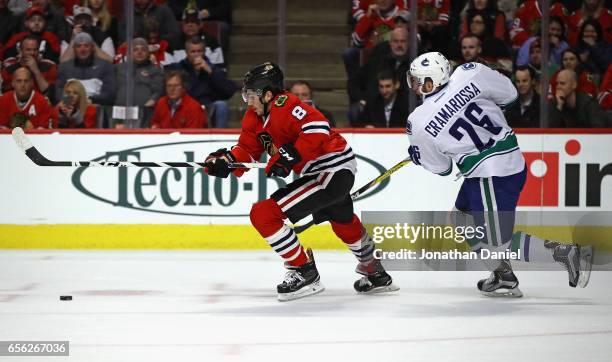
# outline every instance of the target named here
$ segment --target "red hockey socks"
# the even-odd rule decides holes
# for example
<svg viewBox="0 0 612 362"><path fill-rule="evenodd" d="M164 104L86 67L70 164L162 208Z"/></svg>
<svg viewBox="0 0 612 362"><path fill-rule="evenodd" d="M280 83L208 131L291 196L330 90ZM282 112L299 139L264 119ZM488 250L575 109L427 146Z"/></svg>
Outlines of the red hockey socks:
<svg viewBox="0 0 612 362"><path fill-rule="evenodd" d="M331 221L332 228L335 234L348 246L359 262L367 262L373 258L374 243L364 228L361 222L357 216L353 215L351 222L343 224Z"/></svg>
<svg viewBox="0 0 612 362"><path fill-rule="evenodd" d="M254 204L250 213L251 224L257 229L261 236L265 238L270 245L285 261L288 265L296 267L302 265L308 262L308 258L295 233L292 229L286 226L283 221L286 217L275 200L270 198Z"/></svg>

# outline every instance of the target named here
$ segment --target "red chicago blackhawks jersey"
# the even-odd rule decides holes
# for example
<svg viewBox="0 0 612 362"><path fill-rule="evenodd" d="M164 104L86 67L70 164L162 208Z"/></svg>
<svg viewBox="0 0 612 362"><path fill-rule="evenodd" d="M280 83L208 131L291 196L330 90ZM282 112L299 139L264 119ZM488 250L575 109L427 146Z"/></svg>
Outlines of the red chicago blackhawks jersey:
<svg viewBox="0 0 612 362"><path fill-rule="evenodd" d="M290 142L298 151L302 160L293 167L293 171L305 175L336 171L342 169L348 169L356 173L356 161L352 149L341 135L329 127L329 121L316 109L302 102L295 96L287 91L277 95L269 104L269 114L265 119L249 107L242 120L242 128L237 145L232 148L231 152L238 162L253 162L258 160L264 151L264 147L257 136L265 132L270 135L274 145L277 149ZM244 171L238 170L234 173L239 177Z"/></svg>
<svg viewBox="0 0 612 362"><path fill-rule="evenodd" d="M28 118L34 128L56 128L57 124L57 119L54 117L53 110L48 100L39 92L33 91L27 102L21 107L19 106L13 91L9 91L0 97L0 126L9 127L11 117L16 113L22 113Z"/></svg>
<svg viewBox="0 0 612 362"><path fill-rule="evenodd" d="M510 38L514 47L519 47L529 38L535 34L537 29L541 27L540 22L542 14L538 1L534 0L528 0L521 5L517 10L515 14L515 18L510 29ZM550 16L558 16L567 24L567 11L561 3L553 3L550 8Z"/></svg>

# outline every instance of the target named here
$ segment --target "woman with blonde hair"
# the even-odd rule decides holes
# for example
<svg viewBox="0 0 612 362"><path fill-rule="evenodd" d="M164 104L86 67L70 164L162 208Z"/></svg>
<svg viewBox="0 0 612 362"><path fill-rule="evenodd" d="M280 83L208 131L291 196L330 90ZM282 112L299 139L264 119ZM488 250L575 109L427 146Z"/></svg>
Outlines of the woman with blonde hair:
<svg viewBox="0 0 612 362"><path fill-rule="evenodd" d="M91 10L94 21L94 26L98 27L105 35L111 38L115 43L118 38L118 26L117 19L112 16L108 8L108 4L107 0L83 0L82 2L83 6L87 7Z"/></svg>
<svg viewBox="0 0 612 362"><path fill-rule="evenodd" d="M58 128L95 128L97 121L97 114L96 109L87 99L85 88L79 80L75 79L69 79L65 85L62 99L55 108L55 112L57 112Z"/></svg>

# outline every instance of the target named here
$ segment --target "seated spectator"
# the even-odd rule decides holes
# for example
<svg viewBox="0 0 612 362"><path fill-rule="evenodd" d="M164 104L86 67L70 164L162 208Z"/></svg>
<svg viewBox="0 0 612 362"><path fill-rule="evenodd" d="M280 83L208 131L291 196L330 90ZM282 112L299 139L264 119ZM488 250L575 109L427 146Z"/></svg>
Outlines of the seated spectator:
<svg viewBox="0 0 612 362"><path fill-rule="evenodd" d="M93 104L104 105L110 105L115 101L116 83L112 64L106 61L101 59L95 55L95 46L92 38L87 32L81 32L74 37L73 41L73 45L75 57L68 61L61 63L58 69L58 78L56 83L55 92L56 101L59 102L63 96L63 89L66 82L70 79L79 79L85 88L87 96Z"/></svg>
<svg viewBox="0 0 612 362"><path fill-rule="evenodd" d="M369 8L371 4L376 2L376 0L352 0L351 14L353 21L355 24L367 13ZM396 6L401 9L407 9L408 7L407 0L395 0Z"/></svg>
<svg viewBox="0 0 612 362"><path fill-rule="evenodd" d="M8 0L0 0L0 24L3 24L0 28L0 48L16 33L18 32L19 25L17 16L8 6Z"/></svg>
<svg viewBox="0 0 612 362"><path fill-rule="evenodd" d="M199 19L206 22L209 21L218 23L219 27L220 39L216 39L221 43L222 48L227 50L229 43L230 24L232 23L232 14L231 1L223 0L195 0L195 9L197 9ZM178 0L176 1L168 1L168 4L173 11L177 20L181 19L185 10L190 9L189 3L193 3L189 0ZM178 45L180 46L180 41Z"/></svg>
<svg viewBox="0 0 612 362"><path fill-rule="evenodd" d="M579 34L584 22L588 19L594 19L599 25L603 39L608 43L612 43L612 11L606 7L604 0L583 0L581 8L570 15L568 19L568 27L569 31L568 35L569 41L572 46L576 46L580 38Z"/></svg>
<svg viewBox="0 0 612 362"><path fill-rule="evenodd" d="M163 71L152 62L148 44L146 40L142 38L136 38L133 42L133 71L132 78L134 83L133 88L133 106L143 107L140 119L144 126L148 127L153 108L158 100L163 94L163 86L164 78ZM118 87L114 105L122 106L126 106L127 93L126 95L128 64L126 62L115 65L116 78Z"/></svg>
<svg viewBox="0 0 612 362"><path fill-rule="evenodd" d="M600 24L593 19L586 19L583 23L580 29L579 38L576 48L577 51L580 55L581 61L595 73L598 74L603 74L612 60L612 44L606 41L604 38Z"/></svg>
<svg viewBox="0 0 612 362"><path fill-rule="evenodd" d="M539 0L527 0L518 8L509 33L513 48L517 49L521 47L525 41L539 32L542 14L539 3ZM559 16L565 23L567 11L563 4L559 2L551 2L550 11L549 16Z"/></svg>
<svg viewBox="0 0 612 362"><path fill-rule="evenodd" d="M421 43L426 51L439 51L445 54L448 49L450 34L448 25L449 21L450 4L450 0L418 0L417 7L418 12L417 17L418 31L421 37Z"/></svg>
<svg viewBox="0 0 612 362"><path fill-rule="evenodd" d="M198 10L194 8L188 7L183 13L181 25L182 34L179 44L183 44L179 48L175 49L172 55L175 62L178 62L186 58L186 53L184 46L186 40L196 36L204 40L205 44L205 55L211 62L213 64L225 69L225 63L223 51L218 41L214 37L207 34L202 30L202 23L199 18Z"/></svg>
<svg viewBox="0 0 612 362"><path fill-rule="evenodd" d="M184 75L178 71L171 71L166 76L165 81L166 95L160 98L156 104L151 123L151 128L206 128L208 123L207 116L203 109L203 106L186 93Z"/></svg>
<svg viewBox="0 0 612 362"><path fill-rule="evenodd" d="M498 8L496 0L469 0L461 25L460 36L461 38L470 32L469 25L467 21L467 16L472 17L472 14L476 11L480 11L489 23L493 24L493 36L505 42L507 38L506 27L506 23L505 15Z"/></svg>
<svg viewBox="0 0 612 362"><path fill-rule="evenodd" d="M512 69L512 63L510 51L505 43L498 38L492 36L494 23L490 19L486 17L486 13L479 10L474 10L467 15L466 19L471 33L475 35L480 39L482 52L481 55L489 64L493 64L496 69L506 74L510 74Z"/></svg>
<svg viewBox="0 0 612 362"><path fill-rule="evenodd" d="M65 85L62 99L57 105L54 110L58 121L58 128L96 128L97 120L97 114L96 107L88 102L85 90L81 82L75 79L70 79Z"/></svg>
<svg viewBox="0 0 612 362"><path fill-rule="evenodd" d="M515 102L505 110L505 115L509 125L513 128L527 128L540 127L540 97L536 90L536 75L532 68L525 66L520 66L514 73L515 85L517 89L519 97L517 102Z"/></svg>
<svg viewBox="0 0 612 362"><path fill-rule="evenodd" d="M12 90L12 78L15 71L21 67L25 67L29 69L33 77L34 83L34 89L52 98L53 87L57 77L57 69L56 64L39 56L39 38L28 34L19 44L20 49L18 57L7 58L2 65L2 92L6 92Z"/></svg>
<svg viewBox="0 0 612 362"><path fill-rule="evenodd" d="M375 97L368 99L361 116L360 125L367 128L405 128L407 118L409 114L409 109L408 94L407 90L400 89L399 81L396 75L390 70L384 70L378 74L377 78L378 82L378 93Z"/></svg>
<svg viewBox="0 0 612 362"><path fill-rule="evenodd" d="M365 105L368 98L374 98L378 93L378 83L377 74L384 70L388 69L395 72L400 83L400 89L405 90L408 88L405 74L409 70L410 64L410 57L409 32L407 28L402 27L392 30L390 41L379 44L374 50L368 62L359 71L353 78L348 80L348 91L350 103L349 118L351 125L356 125L360 118L359 114Z"/></svg>
<svg viewBox="0 0 612 362"><path fill-rule="evenodd" d="M137 32L137 37L141 37L147 40L149 51L151 55L151 59L154 64L161 68L165 67L176 62L170 52L170 47L167 41L160 38L159 24L153 19L147 19L144 26ZM125 61L126 54L128 50L128 43L124 43L119 47L117 57L116 55L114 63L119 63Z"/></svg>
<svg viewBox="0 0 612 362"><path fill-rule="evenodd" d="M471 33L467 33L461 37L460 42L460 58L451 60L451 65L453 69L463 64L471 62L476 62L486 64L485 60L481 58L482 50L480 39L475 35Z"/></svg>
<svg viewBox="0 0 612 362"><path fill-rule="evenodd" d="M55 7L51 5L51 0L31 0L29 9L36 7L42 10L42 14L45 20L44 31L50 32L57 36L59 41L70 39L70 32L66 25L64 12L63 8ZM28 12L26 9L26 17Z"/></svg>
<svg viewBox="0 0 612 362"><path fill-rule="evenodd" d="M20 32L12 36L5 45L2 52L2 59L6 59L12 57L16 57L18 54L20 41L29 35L37 37L39 40L39 49L43 58L54 62L58 62L60 51L60 43L58 37L51 32L44 30L46 21L41 8L37 7L31 7L26 11L25 25L26 31Z"/></svg>
<svg viewBox="0 0 612 362"><path fill-rule="evenodd" d="M66 61L74 57L73 46L72 42L75 36L82 32L88 33L93 38L97 57L107 61L112 62L115 55L115 49L113 41L109 36L100 29L94 25L94 20L90 9L86 7L75 6L73 13L74 14L73 18L72 37L70 41L62 41L60 62Z"/></svg>
<svg viewBox="0 0 612 362"><path fill-rule="evenodd" d="M83 0L83 6L88 7L91 11L93 19L93 25L101 31L106 37L110 37L113 41L113 45L117 48L118 34L118 25L117 18L111 15L109 9L108 0Z"/></svg>
<svg viewBox="0 0 612 362"><path fill-rule="evenodd" d="M577 128L604 127L608 127L605 113L600 108L596 100L585 94L576 91L577 85L577 78L576 74L573 70L565 69L560 72L557 77L556 97L550 103L550 127Z"/></svg>
<svg viewBox="0 0 612 362"><path fill-rule="evenodd" d="M291 93L295 95L303 102L315 108L322 113L325 118L329 121L331 127L337 127L332 113L328 111L317 106L313 98L314 93L311 86L307 81L303 80L298 80L292 84L290 89Z"/></svg>
<svg viewBox="0 0 612 362"><path fill-rule="evenodd" d="M170 52L178 45L178 41L180 34L178 23L171 9L165 4L155 4L153 0L134 0L134 25L135 33L141 36L148 32L141 30L147 26L146 20L154 20L158 25L158 29L161 39L166 41L169 45ZM126 41L126 22L125 17L119 23L119 39L121 44Z"/></svg>
<svg viewBox="0 0 612 362"><path fill-rule="evenodd" d="M600 87L598 96L598 100L600 107L604 110L608 111L608 112L612 110L612 64L610 64L602 80Z"/></svg>
<svg viewBox="0 0 612 362"><path fill-rule="evenodd" d="M400 16L406 16L406 10L402 9L396 5L394 0L377 0L370 4L365 16L358 21L352 34L352 46L357 47L372 48L377 44L389 39L389 32L397 26L396 18Z"/></svg>
<svg viewBox="0 0 612 362"><path fill-rule="evenodd" d="M12 83L13 90L6 93L0 96L0 128L5 128L25 125L31 128L54 128L57 124L57 119L53 117L52 107L47 99L39 92L34 90L34 87L31 73L27 68L21 67L14 72Z"/></svg>
<svg viewBox="0 0 612 362"><path fill-rule="evenodd" d="M549 62L557 66L561 64L561 55L569 46L565 39L565 25L560 17L551 17L549 24ZM518 66L525 65L528 63L530 45L536 40L541 38L538 31L538 36L532 37L526 40L520 48L517 56L516 63Z"/></svg>
<svg viewBox="0 0 612 362"><path fill-rule="evenodd" d="M578 76L577 91L587 94L593 97L597 97L597 86L593 81L593 77L592 75L581 62L579 55L576 51L569 49L562 52L562 68L560 69L552 75L550 80L549 99L552 99L556 93L556 80L559 72L564 69L572 69Z"/></svg>
<svg viewBox="0 0 612 362"><path fill-rule="evenodd" d="M530 44L529 55L527 64L516 65L518 66L525 65L532 69L536 74L536 79L538 83L536 88L540 90L540 84L539 84L541 73L542 58L541 47L541 43L539 39L537 39ZM549 62L548 68L546 68L549 75L554 73L558 67L556 64Z"/></svg>
<svg viewBox="0 0 612 362"><path fill-rule="evenodd" d="M215 128L227 128L229 120L229 109L225 100L229 99L238 89L236 84L226 78L225 72L220 68L212 64L204 55L205 45L201 38L195 37L187 41L185 47L187 53L187 57L174 65L174 69L183 71L187 77L187 93L201 104L205 105L208 111L209 118Z"/></svg>

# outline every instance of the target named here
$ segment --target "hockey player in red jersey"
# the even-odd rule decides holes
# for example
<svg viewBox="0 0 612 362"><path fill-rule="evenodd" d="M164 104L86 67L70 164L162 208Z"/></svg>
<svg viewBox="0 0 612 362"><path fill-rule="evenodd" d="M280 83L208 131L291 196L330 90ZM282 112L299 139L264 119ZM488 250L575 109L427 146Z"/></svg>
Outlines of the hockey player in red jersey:
<svg viewBox="0 0 612 362"><path fill-rule="evenodd" d="M247 169L228 169L228 162L252 162L258 160L264 151L271 155L265 170L267 176L288 177L292 171L302 176L276 191L267 199L253 204L250 214L252 224L282 258L288 271L284 280L277 286L278 300L283 301L295 299L318 293L324 290L310 249L304 250L295 232L284 223L285 218L294 223L311 213L316 223L330 221L333 231L351 250L359 262L355 271L364 276L353 284L358 293L370 293L397 290L390 277L377 259L373 258L374 244L354 212L350 191L353 185L356 168L355 154L342 136L330 128L328 120L317 110L283 89L283 72L276 64L268 62L256 66L244 75L243 100L249 104L242 121L242 130L236 145L229 150L224 148L210 154L206 159L206 172L211 175L224 178L232 172L240 177Z"/></svg>

